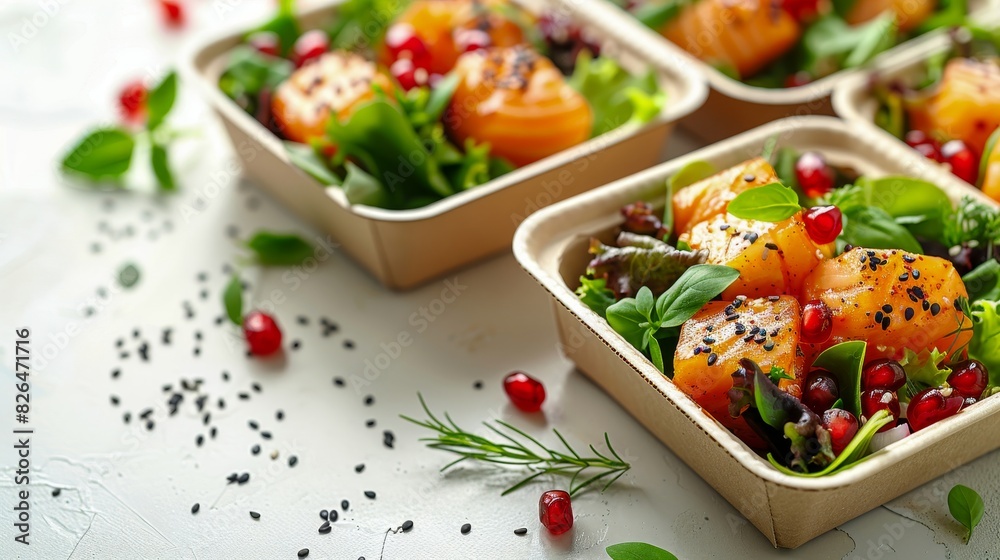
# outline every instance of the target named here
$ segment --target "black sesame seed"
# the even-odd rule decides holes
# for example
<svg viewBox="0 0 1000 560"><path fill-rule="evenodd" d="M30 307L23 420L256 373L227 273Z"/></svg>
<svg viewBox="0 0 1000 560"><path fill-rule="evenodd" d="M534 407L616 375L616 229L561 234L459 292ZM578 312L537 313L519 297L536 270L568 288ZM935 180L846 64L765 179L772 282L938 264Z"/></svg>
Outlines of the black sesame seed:
<svg viewBox="0 0 1000 560"><path fill-rule="evenodd" d="M905 253L902 257L904 261L908 263L912 263L916 260L913 256L906 254Z"/></svg>
<svg viewBox="0 0 1000 560"><path fill-rule="evenodd" d="M306 324L307 326L309 322L308 317L304 316L298 316L297 318L297 322L301 325L305 326Z"/></svg>
<svg viewBox="0 0 1000 560"><path fill-rule="evenodd" d="M911 320L914 316L914 309L911 307L907 307L904 312L904 316L907 321Z"/></svg>
<svg viewBox="0 0 1000 560"><path fill-rule="evenodd" d="M258 383L253 383L251 386L254 391L260 393L262 390L262 388L260 384Z"/></svg>
<svg viewBox="0 0 1000 560"><path fill-rule="evenodd" d="M123 420L126 424L130 423L131 417L131 413L127 412L126 411L123 415Z"/></svg>
<svg viewBox="0 0 1000 560"><path fill-rule="evenodd" d="M227 479L228 483L234 483L238 481L239 477L238 473L233 473L229 475L228 474Z"/></svg>
<svg viewBox="0 0 1000 560"><path fill-rule="evenodd" d="M61 493L61 488L54 488L51 493L52 497L58 497Z"/></svg>
<svg viewBox="0 0 1000 560"><path fill-rule="evenodd" d="M121 374L121 370L119 369L114 369L113 371L112 369L111 376L113 378L118 378L120 375Z"/></svg>
<svg viewBox="0 0 1000 560"><path fill-rule="evenodd" d="M716 353L710 353L708 357L708 358L707 362L709 366L713 366L717 361L718 357Z"/></svg>
<svg viewBox="0 0 1000 560"><path fill-rule="evenodd" d="M880 323L883 321L884 315L882 311L875 312L874 319L876 323Z"/></svg>
<svg viewBox="0 0 1000 560"><path fill-rule="evenodd" d="M280 421L284 419L284 412L280 409L276 411L276 419Z"/></svg>
<svg viewBox="0 0 1000 560"><path fill-rule="evenodd" d="M293 455L289 457L288 462L289 467L293 467L297 465L298 460L297 456Z"/></svg>
<svg viewBox="0 0 1000 560"><path fill-rule="evenodd" d="M299 558L304 558L308 556L309 554L309 550L308 548L304 548L300 550L299 550L297 554Z"/></svg>
<svg viewBox="0 0 1000 560"><path fill-rule="evenodd" d="M248 424L251 429L256 430L259 428L259 424L255 421L252 420L248 421Z"/></svg>
<svg viewBox="0 0 1000 560"><path fill-rule="evenodd" d="M699 345L694 348L693 353L696 356L702 353L702 346Z"/></svg>
<svg viewBox="0 0 1000 560"><path fill-rule="evenodd" d="M744 239L750 242L751 244L757 241L758 237L759 237L757 233L753 232L749 232L744 235Z"/></svg>
<svg viewBox="0 0 1000 560"><path fill-rule="evenodd" d="M345 383L344 379L339 377L335 377L333 380L334 385L338 386L339 387L344 387Z"/></svg>
<svg viewBox="0 0 1000 560"><path fill-rule="evenodd" d="M714 338L710 337L704 337L703 340L704 343L710 345L715 343L716 341Z"/></svg>
<svg viewBox="0 0 1000 560"><path fill-rule="evenodd" d="M324 509L319 512L319 516L324 520L328 520L329 512L328 510Z"/></svg>
<svg viewBox="0 0 1000 560"><path fill-rule="evenodd" d="M256 444L252 446L251 451L253 455L256 455L260 453L261 449L260 445Z"/></svg>
<svg viewBox="0 0 1000 560"><path fill-rule="evenodd" d="M778 250L778 246L776 244L768 242L765 245L766 248L773 251L777 251Z"/></svg>
<svg viewBox="0 0 1000 560"><path fill-rule="evenodd" d="M405 520L401 526L402 532L406 532L410 531L413 527L413 521L409 520Z"/></svg>
<svg viewBox="0 0 1000 560"><path fill-rule="evenodd" d="M248 393L244 392L240 392L239 394L238 392L238 397L242 400L247 400L251 397L250 396Z"/></svg>
<svg viewBox="0 0 1000 560"><path fill-rule="evenodd" d="M365 422L366 427L368 427L370 428L375 426L376 424L376 420L374 419L370 419Z"/></svg>
<svg viewBox="0 0 1000 560"><path fill-rule="evenodd" d="M246 472L238 476L237 483L240 484L244 484L248 482L250 478L250 474Z"/></svg>
<svg viewBox="0 0 1000 560"><path fill-rule="evenodd" d="M375 499L377 494L373 491L367 490L369 491L364 491L364 495L368 498L371 499Z"/></svg>
<svg viewBox="0 0 1000 560"><path fill-rule="evenodd" d="M473 385L474 389L479 390L483 388L483 382L481 381L475 381Z"/></svg>
<svg viewBox="0 0 1000 560"><path fill-rule="evenodd" d="M776 302L779 301L780 297L781 296L771 295L773 296L768 296L768 301L772 302Z"/></svg>
<svg viewBox="0 0 1000 560"><path fill-rule="evenodd" d="M887 314L891 314L893 312L893 308L891 304L886 304L881 307L883 312Z"/></svg>
<svg viewBox="0 0 1000 560"><path fill-rule="evenodd" d="M301 344L302 343L298 340L294 340L291 345L292 349L296 349L300 348Z"/></svg>
<svg viewBox="0 0 1000 560"><path fill-rule="evenodd" d="M374 402L374 397L371 395L369 395L364 398L364 404L367 406L371 406Z"/></svg>
<svg viewBox="0 0 1000 560"><path fill-rule="evenodd" d="M931 307L929 301L925 300L923 301L922 302L922 308L924 311L928 311L930 308Z"/></svg>
<svg viewBox="0 0 1000 560"><path fill-rule="evenodd" d="M915 296L920 299L924 299L925 295L923 291L919 286L912 287L912 291Z"/></svg>
<svg viewBox="0 0 1000 560"><path fill-rule="evenodd" d="M326 521L319 527L318 532L321 534L326 534L330 532L332 528L331 527L330 522Z"/></svg>
<svg viewBox="0 0 1000 560"><path fill-rule="evenodd" d="M774 349L775 343L773 340L768 340L768 341L764 343L763 347L766 351L770 351Z"/></svg>
<svg viewBox="0 0 1000 560"><path fill-rule="evenodd" d="M460 532L464 535L467 534L471 531L471 524L467 523L466 523L461 526Z"/></svg>
<svg viewBox="0 0 1000 560"><path fill-rule="evenodd" d="M514 534L520 536L526 535L528 531L527 528L519 528L514 530Z"/></svg>
<svg viewBox="0 0 1000 560"><path fill-rule="evenodd" d="M210 430L210 437L214 440L217 434L217 428L213 426Z"/></svg>
<svg viewBox="0 0 1000 560"><path fill-rule="evenodd" d="M334 509L330 509L328 515L328 520L331 524L332 523L336 522L339 518L339 513Z"/></svg>
<svg viewBox="0 0 1000 560"><path fill-rule="evenodd" d="M249 514L251 518L255 519L259 519L261 514L255 511L249 511Z"/></svg>
<svg viewBox="0 0 1000 560"><path fill-rule="evenodd" d="M909 274L905 272L898 277L899 281L907 281L909 278Z"/></svg>
<svg viewBox="0 0 1000 560"><path fill-rule="evenodd" d="M200 434L196 437L196 445L200 447L201 446L203 445L204 441L204 436Z"/></svg>
<svg viewBox="0 0 1000 560"><path fill-rule="evenodd" d="M941 310L941 306L937 303L935 303L930 306L930 311L932 315L932 316L936 316Z"/></svg>
<svg viewBox="0 0 1000 560"><path fill-rule="evenodd" d="M920 278L920 274L919 270L915 269L913 269L911 274L914 279L918 279Z"/></svg>
<svg viewBox="0 0 1000 560"><path fill-rule="evenodd" d="M117 406L120 402L120 398L114 395L110 395L110 400L111 404Z"/></svg>
<svg viewBox="0 0 1000 560"><path fill-rule="evenodd" d="M155 425L154 421L152 420L148 420L145 425L146 429L150 431L154 429Z"/></svg>
<svg viewBox="0 0 1000 560"><path fill-rule="evenodd" d="M731 227L730 224L723 224L719 226L719 230L724 231L730 228Z"/></svg>
<svg viewBox="0 0 1000 560"><path fill-rule="evenodd" d="M191 508L191 513L194 514L198 513L198 512L200 509L200 505L199 503L195 503Z"/></svg>
<svg viewBox="0 0 1000 560"><path fill-rule="evenodd" d="M349 508L349 501L345 499L341 501L341 508L346 512Z"/></svg>
<svg viewBox="0 0 1000 560"><path fill-rule="evenodd" d="M223 381L229 381L230 379L230 375L227 371L223 371L221 374Z"/></svg>
<svg viewBox="0 0 1000 560"><path fill-rule="evenodd" d="M348 349L353 349L355 345L353 341L349 340L345 340L343 343L343 346Z"/></svg>
<svg viewBox="0 0 1000 560"><path fill-rule="evenodd" d="M260 434L262 438L267 439L267 440L272 439L272 434L268 431L261 431Z"/></svg>

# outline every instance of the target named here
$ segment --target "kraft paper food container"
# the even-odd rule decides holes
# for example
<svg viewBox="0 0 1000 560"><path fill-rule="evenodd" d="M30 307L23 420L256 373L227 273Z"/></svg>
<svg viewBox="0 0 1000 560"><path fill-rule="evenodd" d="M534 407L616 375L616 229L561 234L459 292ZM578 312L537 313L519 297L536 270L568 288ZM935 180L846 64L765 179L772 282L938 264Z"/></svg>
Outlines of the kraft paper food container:
<svg viewBox="0 0 1000 560"><path fill-rule="evenodd" d="M697 67L709 82L710 90L708 97L699 110L684 118L680 123L681 127L707 142L718 141L749 129L781 118L808 115L835 115L830 97L837 84L849 77L864 72L864 68L840 71L801 87L778 89L750 86L730 77L695 57L606 0L561 0L565 4L575 6L587 21L606 28L631 28L631 34L636 42L648 45L650 50L656 52L656 59L674 62L679 59L686 60ZM913 39L896 46L875 58L875 63L893 54L902 52L931 38L945 34L943 29ZM997 0L970 0L971 13L982 14L999 9Z"/></svg>
<svg viewBox="0 0 1000 560"><path fill-rule="evenodd" d="M530 213L547 205L658 163L674 121L698 108L708 91L699 75L684 65L650 64L649 54L620 38L620 34L600 33L607 54L632 71L647 67L656 71L667 94L666 107L655 120L642 127L624 126L477 187L418 209L397 211L349 204L339 187L324 187L291 164L280 139L226 97L216 85L228 53L239 44L246 29L224 35L199 47L190 59L188 70L197 81L223 123L246 172L276 199L314 226L329 233L349 255L385 285L395 289L409 289L476 260L508 249L516 226ZM338 1L302 13L299 20L304 29L319 27L333 19Z"/></svg>
<svg viewBox="0 0 1000 560"><path fill-rule="evenodd" d="M573 293L590 257L586 252L591 236L610 242L621 222L620 207L640 199L663 205L665 180L692 160L707 160L721 170L760 154L767 139L777 137L778 145L822 152L833 164L849 166L866 175L904 174L933 181L955 198L976 192L902 147L833 118L813 116L778 121L541 210L526 220L515 234L514 253L522 267L554 298L554 308L562 349L583 373L599 385L722 495L776 546L792 548L1000 446L1000 398L989 398L952 417L877 452L843 472L820 478L799 478L781 473L740 441L679 389Z"/></svg>

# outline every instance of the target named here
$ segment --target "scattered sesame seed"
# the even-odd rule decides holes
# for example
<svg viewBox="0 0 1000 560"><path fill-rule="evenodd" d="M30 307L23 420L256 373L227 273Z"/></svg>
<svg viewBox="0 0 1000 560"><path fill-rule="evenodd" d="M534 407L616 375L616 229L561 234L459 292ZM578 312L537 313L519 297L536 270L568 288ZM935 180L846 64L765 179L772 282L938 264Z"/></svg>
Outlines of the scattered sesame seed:
<svg viewBox="0 0 1000 560"><path fill-rule="evenodd" d="M309 554L309 550L308 548L304 548L300 550L299 550L297 554L299 558L304 558L308 556Z"/></svg>
<svg viewBox="0 0 1000 560"><path fill-rule="evenodd" d="M708 357L708 358L707 362L709 366L713 366L717 361L718 357L716 353L710 353Z"/></svg>
<svg viewBox="0 0 1000 560"><path fill-rule="evenodd" d="M249 473L244 472L243 474L239 475L238 480L237 478L237 483L242 485L243 484L247 483L249 481L250 477Z"/></svg>
<svg viewBox="0 0 1000 560"><path fill-rule="evenodd" d="M191 508L191 512L192 514L196 514L198 513L200 509L200 505L199 503L195 503Z"/></svg>
<svg viewBox="0 0 1000 560"><path fill-rule="evenodd" d="M299 349L301 345L301 342L298 340L294 340L291 345L292 349Z"/></svg>
<svg viewBox="0 0 1000 560"><path fill-rule="evenodd" d="M881 307L883 312L887 314L891 314L893 312L893 308L891 304L886 304Z"/></svg>
<svg viewBox="0 0 1000 560"><path fill-rule="evenodd" d="M228 483L234 483L238 481L239 477L238 473L233 473L229 475L228 474L227 479Z"/></svg>
<svg viewBox="0 0 1000 560"><path fill-rule="evenodd" d="M321 534L326 534L330 532L332 528L329 522L328 521L324 521L324 523L319 527L318 532Z"/></svg>
<svg viewBox="0 0 1000 560"><path fill-rule="evenodd" d="M319 512L319 516L324 520L328 520L329 512L328 510L324 509Z"/></svg>
<svg viewBox="0 0 1000 560"><path fill-rule="evenodd" d="M343 510L346 511L349 509L349 501L345 499L346 500L342 500L340 505Z"/></svg>
<svg viewBox="0 0 1000 560"><path fill-rule="evenodd" d="M248 424L251 429L256 430L260 427L259 426L257 422L253 420L251 420L247 422L249 423Z"/></svg>
<svg viewBox="0 0 1000 560"><path fill-rule="evenodd" d="M256 455L260 453L261 449L260 445L256 444L254 445L253 445L251 449L251 454Z"/></svg>
<svg viewBox="0 0 1000 560"><path fill-rule="evenodd" d="M116 406L119 405L120 401L119 397L112 395L111 394L110 399L111 404Z"/></svg>
<svg viewBox="0 0 1000 560"><path fill-rule="evenodd" d="M259 519L261 514L255 511L250 511L249 514L251 518L255 519Z"/></svg>
<svg viewBox="0 0 1000 560"><path fill-rule="evenodd" d="M117 378L120 376L121 372L121 370L116 368L117 369L112 370L111 375L112 378Z"/></svg>
<svg viewBox="0 0 1000 560"><path fill-rule="evenodd" d="M339 377L335 377L333 380L334 385L338 386L339 387L344 387L345 383L344 379Z"/></svg>
<svg viewBox="0 0 1000 560"><path fill-rule="evenodd" d="M770 351L774 349L775 343L773 340L768 340L768 341L764 343L763 347L765 351Z"/></svg>
<svg viewBox="0 0 1000 560"><path fill-rule="evenodd" d="M353 349L355 345L353 341L349 340L345 340L343 343L343 346L348 349Z"/></svg>
<svg viewBox="0 0 1000 560"><path fill-rule="evenodd" d="M367 490L368 491L364 491L364 495L368 498L371 499L375 499L377 494L373 491Z"/></svg>
<svg viewBox="0 0 1000 560"><path fill-rule="evenodd" d="M364 404L367 406L371 406L374 402L374 397L371 395L369 395L364 398Z"/></svg>
<svg viewBox="0 0 1000 560"><path fill-rule="evenodd" d="M61 488L54 488L51 493L52 497L58 497L61 493Z"/></svg>
<svg viewBox="0 0 1000 560"><path fill-rule="evenodd" d="M254 391L259 393L263 390L260 384L255 382L251 386Z"/></svg>
<svg viewBox="0 0 1000 560"><path fill-rule="evenodd" d="M915 279L919 279L920 278L920 274L919 270L915 269L913 269L911 273L913 278Z"/></svg>
<svg viewBox="0 0 1000 560"><path fill-rule="evenodd" d="M874 319L876 323L880 323L883 321L884 315L882 311L875 312Z"/></svg>
<svg viewBox="0 0 1000 560"><path fill-rule="evenodd" d="M476 381L475 383L474 381L473 387L474 389L479 390L483 388L483 382L481 381Z"/></svg>
<svg viewBox="0 0 1000 560"><path fill-rule="evenodd" d="M909 274L905 272L898 277L899 281L907 281L909 278Z"/></svg>
<svg viewBox="0 0 1000 560"><path fill-rule="evenodd" d="M204 436L200 434L196 437L196 445L200 447L201 446L203 445L204 441Z"/></svg>
<svg viewBox="0 0 1000 560"><path fill-rule="evenodd" d="M289 467L293 467L297 465L298 460L297 456L293 455L289 457L288 462Z"/></svg>
<svg viewBox="0 0 1000 560"><path fill-rule="evenodd" d="M409 520L405 520L401 526L402 532L406 532L410 531L413 527L413 521Z"/></svg>
<svg viewBox="0 0 1000 560"><path fill-rule="evenodd" d="M468 534L471 530L472 526L468 523L464 523L461 527L460 531L462 535Z"/></svg>
<svg viewBox="0 0 1000 560"><path fill-rule="evenodd" d="M523 528L514 529L514 534L520 536L526 535L528 531L527 528Z"/></svg>
<svg viewBox="0 0 1000 560"><path fill-rule="evenodd" d="M305 326L306 324L307 326L309 322L308 317L304 316L298 316L297 318L297 322L301 325Z"/></svg>
<svg viewBox="0 0 1000 560"><path fill-rule="evenodd" d="M356 473L360 473L364 471L365 467L366 466L362 463L355 466L354 471L355 469Z"/></svg>
<svg viewBox="0 0 1000 560"><path fill-rule="evenodd" d="M907 307L904 312L904 316L907 321L911 321L914 316L914 309L911 307Z"/></svg>
<svg viewBox="0 0 1000 560"><path fill-rule="evenodd" d="M375 426L376 424L376 420L374 419L370 419L365 422L366 427L368 427L370 428Z"/></svg>
<svg viewBox="0 0 1000 560"><path fill-rule="evenodd" d="M272 434L268 431L261 431L260 433L261 437L268 440L272 439Z"/></svg>
<svg viewBox="0 0 1000 560"><path fill-rule="evenodd" d="M331 524L332 523L336 522L339 518L339 514L338 513L335 509L330 509L328 515L328 520Z"/></svg>
<svg viewBox="0 0 1000 560"><path fill-rule="evenodd" d="M284 414L283 410L280 410L280 409L276 411L276 419L280 421L284 419Z"/></svg>
<svg viewBox="0 0 1000 560"><path fill-rule="evenodd" d="M932 316L936 316L941 310L941 306L937 303L935 303L930 306L930 311L932 315Z"/></svg>

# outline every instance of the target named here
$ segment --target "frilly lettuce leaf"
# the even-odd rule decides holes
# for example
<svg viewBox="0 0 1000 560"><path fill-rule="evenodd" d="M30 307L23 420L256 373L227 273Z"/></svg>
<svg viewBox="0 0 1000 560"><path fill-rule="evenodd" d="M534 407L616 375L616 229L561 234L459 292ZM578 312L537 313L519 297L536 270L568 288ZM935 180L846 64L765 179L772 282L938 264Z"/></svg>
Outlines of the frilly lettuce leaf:
<svg viewBox="0 0 1000 560"><path fill-rule="evenodd" d="M951 370L946 363L947 354L941 352L936 348L931 350L925 349L918 353L908 348L904 352L904 356L899 362L903 367L906 373L907 383L903 390L899 391L898 395L901 402L908 402L911 397L920 391L929 387L940 387L946 382Z"/></svg>
<svg viewBox="0 0 1000 560"><path fill-rule="evenodd" d="M691 266L705 262L707 258L707 251L683 251L653 237L622 232L617 239L618 247L608 246L595 239L591 241L590 253L595 256L588 265L587 273L593 277L606 280L606 288L611 290L618 299L634 296L642 286L646 286L656 295L663 293Z"/></svg>
<svg viewBox="0 0 1000 560"><path fill-rule="evenodd" d="M576 293L584 303L594 311L603 317L607 316L606 315L607 308L616 302L613 292L606 287L606 281L604 278L592 279L585 276L580 276L580 286L577 288Z"/></svg>
<svg viewBox="0 0 1000 560"><path fill-rule="evenodd" d="M982 300L972 304L973 326L973 337L968 347L969 356L983 363L989 372L990 386L1000 386L1000 302Z"/></svg>
<svg viewBox="0 0 1000 560"><path fill-rule="evenodd" d="M593 127L591 136L597 136L628 123L643 124L650 121L658 115L664 106L666 96L657 83L655 74L651 71L641 74L632 75L624 69L613 59L602 57L594 59L588 53L583 52L578 56L573 74L569 79L568 83L588 100L593 112Z"/></svg>

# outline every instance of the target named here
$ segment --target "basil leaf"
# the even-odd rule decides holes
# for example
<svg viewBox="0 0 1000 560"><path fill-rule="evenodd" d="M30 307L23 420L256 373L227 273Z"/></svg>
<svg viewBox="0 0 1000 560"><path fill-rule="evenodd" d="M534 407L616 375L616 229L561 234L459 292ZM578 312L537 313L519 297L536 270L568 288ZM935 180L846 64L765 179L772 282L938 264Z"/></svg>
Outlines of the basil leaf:
<svg viewBox="0 0 1000 560"><path fill-rule="evenodd" d="M640 542L625 542L606 547L606 552L612 560L678 560L676 556L665 550L649 544Z"/></svg>
<svg viewBox="0 0 1000 560"><path fill-rule="evenodd" d="M843 63L843 68L854 68L862 65L870 61L877 55L895 46L898 27L895 21L895 14L887 13L872 20L861 26L855 27L861 31L855 39L855 45Z"/></svg>
<svg viewBox="0 0 1000 560"><path fill-rule="evenodd" d="M977 492L967 486L961 485L957 485L950 490L948 497L948 505L951 515L962 525L968 530L966 538L966 543L971 537L974 529L980 522L984 514L984 502Z"/></svg>
<svg viewBox="0 0 1000 560"><path fill-rule="evenodd" d="M324 185L340 185L341 181L326 164L326 162L317 154L315 149L308 145L296 142L286 141L283 144L291 162L301 170Z"/></svg>
<svg viewBox="0 0 1000 560"><path fill-rule="evenodd" d="M837 386L840 392L840 398L843 402L841 407L855 415L857 419L861 417L861 404L860 400L861 384L861 376L866 351L867 343L863 341L848 341L833 346L823 351L814 361L812 367L827 370L837 382Z"/></svg>
<svg viewBox="0 0 1000 560"><path fill-rule="evenodd" d="M979 178L980 188L986 176L991 156L996 149L997 142L1000 137L1000 128L997 128L989 137L983 151L980 163L978 176Z"/></svg>
<svg viewBox="0 0 1000 560"><path fill-rule="evenodd" d="M615 303L607 308L607 320L610 326L634 347L641 350L647 328L638 326L648 321L636 308L636 300L632 298L625 298Z"/></svg>
<svg viewBox="0 0 1000 560"><path fill-rule="evenodd" d="M716 167L712 164L706 161L700 160L695 160L686 164L667 180L667 186L676 192L682 188L698 182L707 178L717 173Z"/></svg>
<svg viewBox="0 0 1000 560"><path fill-rule="evenodd" d="M300 264L307 258L313 255L314 248L300 237L294 234L284 234L261 231L255 234L245 245L255 253L259 263L266 266L273 265L283 266Z"/></svg>
<svg viewBox="0 0 1000 560"><path fill-rule="evenodd" d="M365 205L377 207L385 207L389 202L389 197L382 185L378 180L352 162L348 161L345 166L347 172L342 187L348 200L352 204Z"/></svg>
<svg viewBox="0 0 1000 560"><path fill-rule="evenodd" d="M656 303L651 290L647 286L641 287L636 296L636 308L639 313L649 321L653 320L651 316L655 303Z"/></svg>
<svg viewBox="0 0 1000 560"><path fill-rule="evenodd" d="M238 326L242 326L243 321L242 306L243 308L242 291L242 283L237 275L234 274L224 290L223 297L224 308L230 321Z"/></svg>
<svg viewBox="0 0 1000 560"><path fill-rule="evenodd" d="M938 240L942 234L944 217L951 212L952 204L946 193L938 186L930 182L918 179L900 176L887 176L878 178L863 177L856 182L861 191L860 196L856 195L852 198L856 204L867 206L876 206L882 209L898 222L902 219L917 218L918 223L909 228L917 235ZM842 213L846 209L841 207Z"/></svg>
<svg viewBox="0 0 1000 560"><path fill-rule="evenodd" d="M609 306L616 302L613 291L606 287L606 282L605 278L591 279L581 275L580 280L580 285L575 292L586 305L602 317L606 317L606 313Z"/></svg>
<svg viewBox="0 0 1000 560"><path fill-rule="evenodd" d="M154 130L161 124L174 105L176 97L177 83L176 71L171 71L162 81L149 92L146 101L147 110L148 114L146 126L148 130Z"/></svg>
<svg viewBox="0 0 1000 560"><path fill-rule="evenodd" d="M798 197L794 190L779 183L772 183L744 191L737 195L729 204L727 212L739 218L770 222L778 222L788 219L801 210Z"/></svg>
<svg viewBox="0 0 1000 560"><path fill-rule="evenodd" d="M789 413L787 399L791 398L787 393L783 391L765 375L758 366L754 363L754 397L756 409L765 423L780 430L789 419Z"/></svg>
<svg viewBox="0 0 1000 560"><path fill-rule="evenodd" d="M171 191L176 190L176 186L173 175L169 167L167 147L160 144L154 143L151 147L150 158L151 156L151 166L155 177L156 177L159 189L163 191Z"/></svg>
<svg viewBox="0 0 1000 560"><path fill-rule="evenodd" d="M83 175L94 180L105 178L119 178L129 169L135 144L133 137L129 132L118 128L97 129L86 135L63 159L61 163L63 170Z"/></svg>
<svg viewBox="0 0 1000 560"><path fill-rule="evenodd" d="M921 246L910 232L904 227L895 222L887 212L877 207L856 207L842 214L846 218L841 236L842 240L853 245L873 249L898 249L913 253L923 253Z"/></svg>
<svg viewBox="0 0 1000 560"><path fill-rule="evenodd" d="M715 265L699 264L688 268L669 289L659 297L656 303L656 313L662 327L680 326L709 302L720 294L739 277L739 271L724 265Z"/></svg>
<svg viewBox="0 0 1000 560"><path fill-rule="evenodd" d="M122 287L127 289L132 287L137 284L141 276L138 268L134 264L128 263L121 268L118 273L118 282Z"/></svg>
<svg viewBox="0 0 1000 560"><path fill-rule="evenodd" d="M860 428L846 448L826 467L820 471L807 473L793 470L783 465L769 453L767 459L775 468L787 475L809 478L817 478L826 476L855 464L865 458L868 453L872 437L884 426L894 420L888 410L879 410Z"/></svg>
<svg viewBox="0 0 1000 560"><path fill-rule="evenodd" d="M689 0L667 0L663 2L653 2L643 3L633 12L633 16L650 29L659 30L670 21L680 15L682 9L687 6L690 2Z"/></svg>
<svg viewBox="0 0 1000 560"><path fill-rule="evenodd" d="M971 271L962 277L962 279L968 291L970 301L985 300L1000 300L1000 262L994 259L991 259L981 264Z"/></svg>

